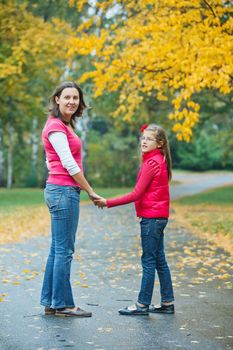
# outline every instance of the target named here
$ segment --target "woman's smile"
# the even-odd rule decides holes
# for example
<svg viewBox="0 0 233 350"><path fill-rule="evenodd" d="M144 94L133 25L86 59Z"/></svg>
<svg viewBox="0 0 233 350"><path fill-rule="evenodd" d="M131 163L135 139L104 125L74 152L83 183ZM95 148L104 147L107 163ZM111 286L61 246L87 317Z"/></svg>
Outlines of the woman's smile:
<svg viewBox="0 0 233 350"><path fill-rule="evenodd" d="M76 111L77 110L79 106L80 98L78 90L74 88L65 88L62 92L60 96L56 98L56 102L59 106L60 111L64 118L68 121Z"/></svg>

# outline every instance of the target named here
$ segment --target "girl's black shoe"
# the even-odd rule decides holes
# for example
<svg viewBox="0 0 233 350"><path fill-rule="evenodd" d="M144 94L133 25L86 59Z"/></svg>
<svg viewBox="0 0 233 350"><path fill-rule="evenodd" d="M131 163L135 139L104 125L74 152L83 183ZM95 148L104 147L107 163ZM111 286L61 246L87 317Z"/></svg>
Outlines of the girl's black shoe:
<svg viewBox="0 0 233 350"><path fill-rule="evenodd" d="M135 303L135 309L131 310L128 308L130 307L128 307L118 310L119 314L124 315L149 315L149 307L147 306L142 307L137 304L139 303Z"/></svg>
<svg viewBox="0 0 233 350"><path fill-rule="evenodd" d="M173 314L175 313L175 309L174 304L170 304L172 305L162 305L159 307L155 307L157 306L151 305L149 308L149 312L152 313L158 313L169 314Z"/></svg>

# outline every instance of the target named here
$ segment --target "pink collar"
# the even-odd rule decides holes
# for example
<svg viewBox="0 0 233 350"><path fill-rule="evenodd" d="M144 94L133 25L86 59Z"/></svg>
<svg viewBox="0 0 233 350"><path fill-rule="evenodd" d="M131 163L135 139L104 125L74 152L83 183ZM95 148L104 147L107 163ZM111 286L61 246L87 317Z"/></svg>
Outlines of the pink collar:
<svg viewBox="0 0 233 350"><path fill-rule="evenodd" d="M142 157L143 161L144 161L152 157L157 154L163 154L162 150L160 149L156 149L145 153L142 153Z"/></svg>

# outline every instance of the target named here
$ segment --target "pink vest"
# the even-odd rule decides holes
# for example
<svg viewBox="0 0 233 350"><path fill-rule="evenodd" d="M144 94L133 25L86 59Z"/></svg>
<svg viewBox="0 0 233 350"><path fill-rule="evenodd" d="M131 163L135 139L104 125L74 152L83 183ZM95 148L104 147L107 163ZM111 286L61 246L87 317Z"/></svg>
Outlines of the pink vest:
<svg viewBox="0 0 233 350"><path fill-rule="evenodd" d="M167 169L165 158L161 151L158 149L145 153L143 156L143 161L153 160L159 165L160 171L158 175L152 181L146 191L141 200L135 202L136 213L138 217L153 218L169 218L169 205L170 201L169 188L168 174ZM141 174L141 169L138 175L138 179Z"/></svg>
<svg viewBox="0 0 233 350"><path fill-rule="evenodd" d="M81 170L82 170L82 144L80 138L71 130L59 119L51 116L47 121L42 132L42 139L47 159L49 163L49 176L47 182L53 184L65 186L79 186L77 183L64 167L63 167L59 157L55 151L48 138L49 134L56 131L65 133L66 134L71 152L74 158Z"/></svg>

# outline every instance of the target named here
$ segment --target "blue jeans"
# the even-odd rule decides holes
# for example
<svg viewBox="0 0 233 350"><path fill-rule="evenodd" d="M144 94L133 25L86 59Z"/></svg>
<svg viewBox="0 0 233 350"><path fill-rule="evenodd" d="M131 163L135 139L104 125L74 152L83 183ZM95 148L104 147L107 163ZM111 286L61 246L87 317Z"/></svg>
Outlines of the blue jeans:
<svg viewBox="0 0 233 350"><path fill-rule="evenodd" d="M138 298L138 302L145 305L150 305L152 297L154 285L155 275L155 270L157 270L158 278L159 276L160 286L161 302L170 302L174 300L173 290L171 277L169 268L165 257L164 248L164 230L167 224L168 220L166 219L146 218L142 218L140 223L141 227L141 233L142 255L141 259L143 271L142 279L141 284L141 289Z"/></svg>
<svg viewBox="0 0 233 350"><path fill-rule="evenodd" d="M48 206L51 218L51 231L52 235L50 251L47 261L42 289L41 296L41 305L54 308L75 307L70 281L71 263L73 258L75 239L79 216L80 188L71 186L62 186L47 183L44 193L47 206Z"/></svg>

